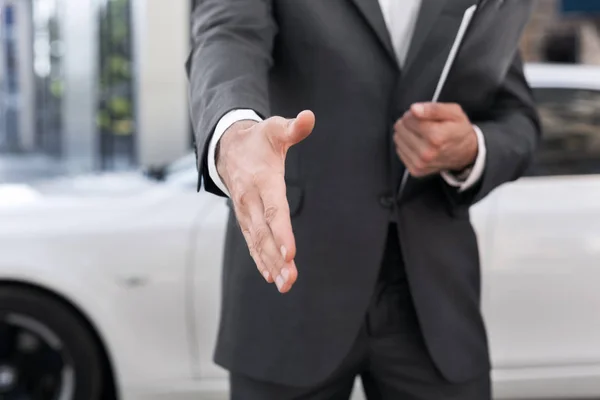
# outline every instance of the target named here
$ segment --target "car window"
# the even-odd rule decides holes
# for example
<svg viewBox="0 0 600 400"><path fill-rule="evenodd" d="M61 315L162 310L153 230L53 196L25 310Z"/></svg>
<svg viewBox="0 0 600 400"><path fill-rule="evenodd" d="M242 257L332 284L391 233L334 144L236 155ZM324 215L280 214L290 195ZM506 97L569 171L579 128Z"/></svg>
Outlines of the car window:
<svg viewBox="0 0 600 400"><path fill-rule="evenodd" d="M192 153L181 158L172 163L166 168L164 180L166 184L186 188L190 190L196 190L197 186L198 172L197 174L196 158L194 154Z"/></svg>
<svg viewBox="0 0 600 400"><path fill-rule="evenodd" d="M543 130L543 137L528 175L533 176L579 175L600 173L600 91L572 89L546 89L535 89L534 93L541 119Z"/></svg>
<svg viewBox="0 0 600 400"><path fill-rule="evenodd" d="M182 172L187 172L191 170L196 170L196 159L195 154L191 153L175 161L168 166L166 170L166 175L167 177L176 175Z"/></svg>

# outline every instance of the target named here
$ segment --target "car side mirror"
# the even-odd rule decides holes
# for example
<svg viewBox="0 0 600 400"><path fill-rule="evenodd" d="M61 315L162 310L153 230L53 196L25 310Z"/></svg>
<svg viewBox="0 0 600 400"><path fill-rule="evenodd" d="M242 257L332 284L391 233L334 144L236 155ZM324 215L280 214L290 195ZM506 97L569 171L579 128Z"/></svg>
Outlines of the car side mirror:
<svg viewBox="0 0 600 400"><path fill-rule="evenodd" d="M158 181L164 181L166 177L166 166L151 166L153 167L148 167L144 172L147 177L153 180Z"/></svg>

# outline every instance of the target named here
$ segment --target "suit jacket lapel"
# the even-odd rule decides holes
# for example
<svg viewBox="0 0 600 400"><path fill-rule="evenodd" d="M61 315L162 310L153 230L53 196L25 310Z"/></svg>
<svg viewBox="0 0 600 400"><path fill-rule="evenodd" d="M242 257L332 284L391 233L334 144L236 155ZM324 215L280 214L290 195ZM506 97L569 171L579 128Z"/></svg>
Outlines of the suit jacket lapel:
<svg viewBox="0 0 600 400"><path fill-rule="evenodd" d="M412 41L406 59L403 70L407 71L412 65L424 44L427 37L448 0L422 0L422 6L417 21Z"/></svg>
<svg viewBox="0 0 600 400"><path fill-rule="evenodd" d="M358 9L370 27L372 29L387 53L397 65L397 60L390 36L381 8L379 4L378 0L350 0Z"/></svg>

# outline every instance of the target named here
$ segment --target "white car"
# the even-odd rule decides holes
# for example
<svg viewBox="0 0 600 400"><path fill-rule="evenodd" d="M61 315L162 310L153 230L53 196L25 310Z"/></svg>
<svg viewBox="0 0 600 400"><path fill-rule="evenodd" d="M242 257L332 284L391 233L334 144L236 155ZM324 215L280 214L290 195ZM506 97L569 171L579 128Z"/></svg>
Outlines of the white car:
<svg viewBox="0 0 600 400"><path fill-rule="evenodd" d="M220 271L227 210L224 200L196 190L196 170L193 156L188 156L168 168L162 181L134 172L68 178L25 185L0 185L0 398L8 400L26 398L72 400L123 399L227 399L227 374L211 362L220 302ZM483 271L483 308L489 331L494 369L493 373L495 396L500 399L600 397L600 169L600 68L529 65L526 73L536 92L547 133L529 176L499 189L472 210L472 218L479 236Z"/></svg>

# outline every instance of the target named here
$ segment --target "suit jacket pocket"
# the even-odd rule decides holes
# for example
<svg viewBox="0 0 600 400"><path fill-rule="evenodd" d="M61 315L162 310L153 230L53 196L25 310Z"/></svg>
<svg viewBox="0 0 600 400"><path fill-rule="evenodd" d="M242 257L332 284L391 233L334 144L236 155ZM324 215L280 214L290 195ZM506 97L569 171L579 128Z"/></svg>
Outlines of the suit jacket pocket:
<svg viewBox="0 0 600 400"><path fill-rule="evenodd" d="M290 209L290 215L293 217L297 215L300 212L303 200L303 188L299 186L287 184L286 194L288 201Z"/></svg>
<svg viewBox="0 0 600 400"><path fill-rule="evenodd" d="M300 212L303 200L303 195L304 193L303 188L298 185L288 183L286 186L286 194L290 209L290 215L293 217L297 215ZM234 209L232 200L229 197L226 201L226 203L232 210Z"/></svg>

